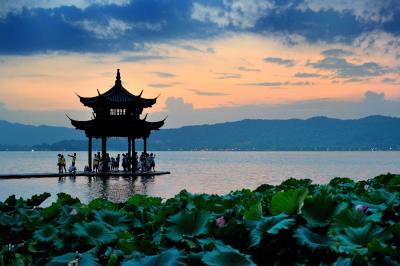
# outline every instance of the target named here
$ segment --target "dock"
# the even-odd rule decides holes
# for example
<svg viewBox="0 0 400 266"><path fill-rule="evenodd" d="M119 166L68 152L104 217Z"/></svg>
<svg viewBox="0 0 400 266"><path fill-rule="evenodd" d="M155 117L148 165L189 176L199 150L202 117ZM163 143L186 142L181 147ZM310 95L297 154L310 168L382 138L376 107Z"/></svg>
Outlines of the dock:
<svg viewBox="0 0 400 266"><path fill-rule="evenodd" d="M0 174L0 179L14 179L33 178L37 178L60 177L82 176L91 177L108 177L112 176L133 177L141 176L146 177L164 175L170 174L170 171L159 171L151 172L153 171L145 172L140 172L118 171L104 172L100 173L92 172L87 172L79 171L74 174L68 173L31 173L9 174Z"/></svg>

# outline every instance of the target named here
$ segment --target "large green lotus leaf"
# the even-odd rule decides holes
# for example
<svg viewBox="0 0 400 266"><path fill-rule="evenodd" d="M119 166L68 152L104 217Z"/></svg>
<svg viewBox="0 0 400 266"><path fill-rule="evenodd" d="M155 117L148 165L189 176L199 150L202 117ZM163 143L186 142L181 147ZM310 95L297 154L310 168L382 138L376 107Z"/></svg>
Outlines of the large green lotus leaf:
<svg viewBox="0 0 400 266"><path fill-rule="evenodd" d="M252 201L248 203L248 209L245 213L244 211L244 218L247 220L256 220L260 219L263 215L263 211L262 207L261 200L256 200L258 201Z"/></svg>
<svg viewBox="0 0 400 266"><path fill-rule="evenodd" d="M155 197L149 197L145 195L139 194L135 194L126 201L126 207L135 207L144 208L144 209L157 206L161 206L162 200L161 198Z"/></svg>
<svg viewBox="0 0 400 266"><path fill-rule="evenodd" d="M46 266L55 266L68 265L71 261L75 260L78 256L78 254L74 252L70 252L72 253L67 253L59 256L53 257L51 260Z"/></svg>
<svg viewBox="0 0 400 266"><path fill-rule="evenodd" d="M127 231L122 232L118 233L118 246L121 251L126 255L130 254L137 249L137 247L134 236L129 232Z"/></svg>
<svg viewBox="0 0 400 266"><path fill-rule="evenodd" d="M172 248L167 250L166 250L157 255L149 256L142 257L138 259L133 259L128 261L124 261L121 265L122 266L144 266L142 265L151 266L172 266L187 265L184 261L185 257L182 251L175 249L177 248Z"/></svg>
<svg viewBox="0 0 400 266"><path fill-rule="evenodd" d="M278 187L283 189L292 188L306 188L310 186L312 182L312 180L308 179L301 179L289 178L281 183Z"/></svg>
<svg viewBox="0 0 400 266"><path fill-rule="evenodd" d="M58 197L56 202L60 204L61 205L73 205L81 202L80 201L78 198L74 198L68 194L61 192L62 193L58 193L57 196Z"/></svg>
<svg viewBox="0 0 400 266"><path fill-rule="evenodd" d="M311 198L304 199L304 204L301 210L302 215L307 221L309 225L314 226L324 226L328 224L333 215L344 209L348 205L345 203L339 203L332 197L326 192L323 192Z"/></svg>
<svg viewBox="0 0 400 266"><path fill-rule="evenodd" d="M93 199L88 205L89 209L96 210L117 210L118 208L117 204L114 203L102 198L95 198L97 199Z"/></svg>
<svg viewBox="0 0 400 266"><path fill-rule="evenodd" d="M223 244L221 241L215 241L215 248L210 252L206 252L202 257L202 262L207 265L212 266L247 266L252 265L250 266L256 265L252 261L249 255L246 255L228 245Z"/></svg>
<svg viewBox="0 0 400 266"><path fill-rule="evenodd" d="M107 243L115 239L116 239L116 235L111 231L102 223L95 221L89 223L85 222L76 224L73 226L73 230L74 234L81 238L88 244L95 245L98 243Z"/></svg>
<svg viewBox="0 0 400 266"><path fill-rule="evenodd" d="M167 237L172 240L177 241L181 240L183 236L195 236L206 233L208 229L207 225L209 220L213 217L210 212L202 211L194 211L192 212L184 210L174 215L169 217L167 221L172 224L165 227L167 233Z"/></svg>
<svg viewBox="0 0 400 266"><path fill-rule="evenodd" d="M295 223L295 219L291 218L287 215L283 213L276 216L264 217L256 223L256 225L251 231L249 238L249 246L252 247L260 245L261 240L265 235L270 234L272 235L277 234L282 230L291 228Z"/></svg>
<svg viewBox="0 0 400 266"><path fill-rule="evenodd" d="M349 208L343 210L333 217L332 222L332 228L361 227L365 226L367 223L380 221L381 217L379 214L376 214L368 215L363 212L358 211L354 208Z"/></svg>
<svg viewBox="0 0 400 266"><path fill-rule="evenodd" d="M346 184L354 184L354 181L351 179L347 177L336 177L332 179L331 179L329 183L329 186L334 187L341 186L339 185Z"/></svg>
<svg viewBox="0 0 400 266"><path fill-rule="evenodd" d="M378 211L382 211L386 209L387 207L392 205L398 198L398 197L397 193L392 193L381 189L378 190L370 191L362 196L359 200L353 200L353 204L356 205L365 205L369 207L369 210L374 212Z"/></svg>
<svg viewBox="0 0 400 266"><path fill-rule="evenodd" d="M276 215L283 212L289 214L294 214L298 213L302 206L304 201L304 199L308 193L308 189L293 189L283 192L279 192L275 193L272 197L271 203L270 210L273 215Z"/></svg>
<svg viewBox="0 0 400 266"><path fill-rule="evenodd" d="M294 237L297 238L298 242L302 245L303 245L307 246L313 250L327 248L329 247L330 243L329 239L317 233L313 232L306 228L302 226L298 226L300 227L294 232Z"/></svg>
<svg viewBox="0 0 400 266"><path fill-rule="evenodd" d="M400 175L397 175L391 179L388 183L388 185L393 186L400 186Z"/></svg>
<svg viewBox="0 0 400 266"><path fill-rule="evenodd" d="M104 210L96 211L96 210L92 212L94 212L94 216L96 220L103 223L107 225L110 230L115 232L127 230L129 227L127 224L129 221L128 217L127 217L123 214L121 212L108 210Z"/></svg>
<svg viewBox="0 0 400 266"><path fill-rule="evenodd" d="M350 258L346 258L340 257L340 258L336 260L337 261L333 263L332 266L351 266L352 264L352 260Z"/></svg>
<svg viewBox="0 0 400 266"><path fill-rule="evenodd" d="M391 245L380 242L377 238L375 238L370 242L368 244L368 254L371 255L375 254L380 255L385 255L394 256L396 252L394 248Z"/></svg>
<svg viewBox="0 0 400 266"><path fill-rule="evenodd" d="M40 228L39 230L35 231L34 236L35 239L41 242L50 242L56 238L58 233L58 229L55 226L48 224Z"/></svg>
<svg viewBox="0 0 400 266"><path fill-rule="evenodd" d="M367 254L368 250L367 246L375 237L380 241L385 241L392 236L385 234L383 229L377 226L373 226L370 222L364 226L356 228L351 227L345 228L341 230L336 231L332 238L336 244L332 246L336 251L351 254L356 254L363 255Z"/></svg>
<svg viewBox="0 0 400 266"><path fill-rule="evenodd" d="M79 266L96 266L101 265L98 263L98 259L90 252L86 252L84 253L79 255Z"/></svg>

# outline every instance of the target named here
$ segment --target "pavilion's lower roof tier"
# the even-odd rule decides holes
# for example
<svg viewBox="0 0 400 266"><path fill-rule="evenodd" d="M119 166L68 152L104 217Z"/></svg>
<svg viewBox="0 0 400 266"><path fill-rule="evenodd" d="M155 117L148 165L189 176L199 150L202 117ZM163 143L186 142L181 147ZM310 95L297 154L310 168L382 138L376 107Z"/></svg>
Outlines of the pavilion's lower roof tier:
<svg viewBox="0 0 400 266"><path fill-rule="evenodd" d="M117 120L96 120L80 121L71 119L71 124L77 129L84 130L87 136L91 136L97 138L104 136L109 137L126 137L139 138L148 137L152 130L159 130L164 124L164 120L155 122L151 122L143 120L131 120L122 122Z"/></svg>

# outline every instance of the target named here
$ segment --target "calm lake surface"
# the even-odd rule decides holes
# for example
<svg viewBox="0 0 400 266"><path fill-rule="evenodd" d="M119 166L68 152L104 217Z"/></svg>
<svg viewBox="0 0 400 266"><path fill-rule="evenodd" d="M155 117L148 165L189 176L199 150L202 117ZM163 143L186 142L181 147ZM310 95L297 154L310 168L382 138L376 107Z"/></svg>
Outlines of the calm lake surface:
<svg viewBox="0 0 400 266"><path fill-rule="evenodd" d="M125 200L133 194L138 193L165 198L172 197L184 189L194 193L226 194L233 190L245 188L254 189L263 183L278 184L289 177L302 178L310 178L316 183L327 183L332 178L337 176L354 178L358 180L370 178L383 173L400 173L400 152L297 152L229 152L203 151L191 152L161 151L156 153L156 170L165 171L170 171L171 175L141 178L125 178L121 177L109 178L68 177L60 179L58 177L50 178L0 180L0 201L6 199L9 195L14 194L19 197L26 198L39 193L50 192L53 196L44 203L45 206L55 199L55 195L60 192L64 192L80 198L81 202L87 202L96 197L102 197L116 202ZM12 173L57 172L57 152L0 152L0 174ZM87 152L78 152L77 169L82 170L87 163ZM67 168L71 158L67 157ZM119 152L111 152L112 157ZM66 156L67 152L61 152Z"/></svg>

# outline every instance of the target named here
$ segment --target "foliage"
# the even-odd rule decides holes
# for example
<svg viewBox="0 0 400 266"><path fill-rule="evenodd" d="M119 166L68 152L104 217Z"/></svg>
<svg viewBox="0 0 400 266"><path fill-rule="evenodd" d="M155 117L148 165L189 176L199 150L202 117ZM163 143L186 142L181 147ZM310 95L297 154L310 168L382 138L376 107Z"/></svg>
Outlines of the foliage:
<svg viewBox="0 0 400 266"><path fill-rule="evenodd" d="M0 204L0 265L192 265L396 265L400 263L400 207L399 192L400 176L386 174L369 180L356 182L348 178L335 178L325 185L313 185L309 179L302 180L290 179L277 186L263 185L253 191L246 189L229 193L223 196L202 194L196 195L184 191L167 200L136 194L124 203L113 203L103 199L96 199L87 204L82 204L79 200L63 193L58 194L58 199L45 209L39 205L51 195L45 193L26 200L11 196Z"/></svg>

